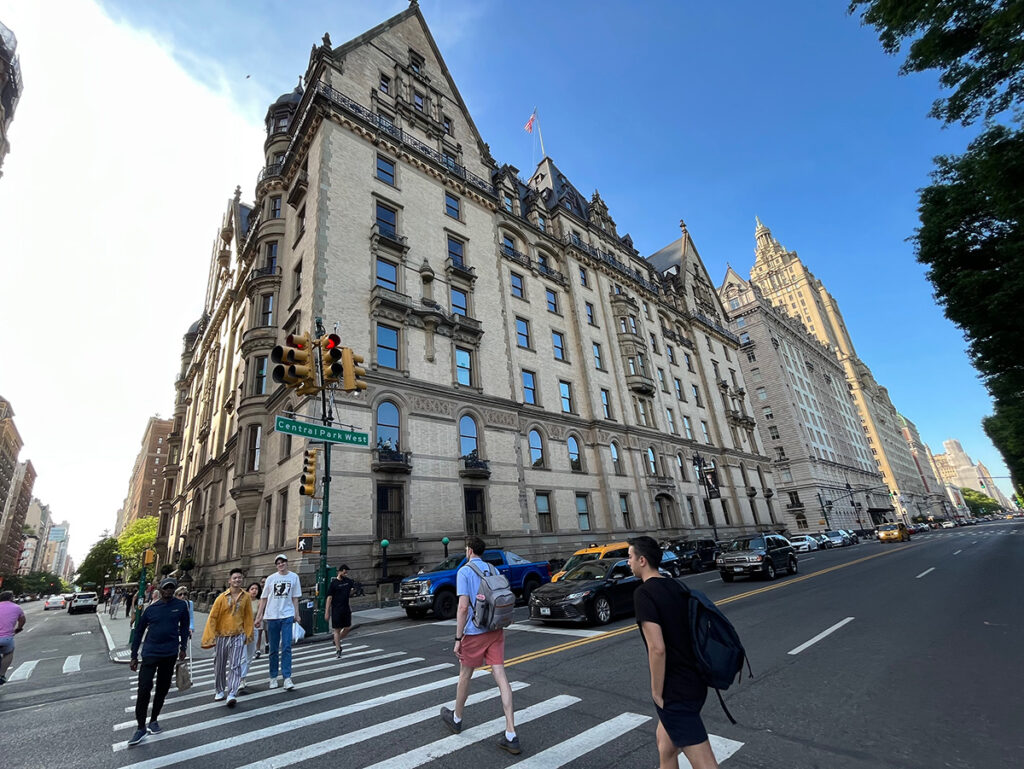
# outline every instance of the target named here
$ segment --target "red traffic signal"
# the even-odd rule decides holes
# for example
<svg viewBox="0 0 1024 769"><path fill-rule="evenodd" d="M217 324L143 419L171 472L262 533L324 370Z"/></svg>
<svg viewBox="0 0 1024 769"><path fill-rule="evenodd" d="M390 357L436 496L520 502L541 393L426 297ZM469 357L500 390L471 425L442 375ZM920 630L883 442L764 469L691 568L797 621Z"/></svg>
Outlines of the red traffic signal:
<svg viewBox="0 0 1024 769"><path fill-rule="evenodd" d="M335 383L343 375L341 338L336 334L331 334L319 340L325 385Z"/></svg>

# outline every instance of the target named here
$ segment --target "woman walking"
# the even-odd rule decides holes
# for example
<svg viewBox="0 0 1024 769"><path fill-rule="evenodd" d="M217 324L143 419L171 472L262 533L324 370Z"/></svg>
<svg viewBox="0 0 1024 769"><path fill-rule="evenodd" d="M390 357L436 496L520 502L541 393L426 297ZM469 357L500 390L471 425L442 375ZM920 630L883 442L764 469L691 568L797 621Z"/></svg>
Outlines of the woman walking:
<svg viewBox="0 0 1024 769"><path fill-rule="evenodd" d="M241 681L239 687L240 692L244 691L246 687L246 683L245 679L248 673L250 665L253 659L260 656L258 649L259 639L254 636L245 646L245 656L243 660L241 675ZM261 588L259 582L253 582L248 586L247 591L250 596L253 616L257 613L260 598ZM262 634L262 629L258 632Z"/></svg>

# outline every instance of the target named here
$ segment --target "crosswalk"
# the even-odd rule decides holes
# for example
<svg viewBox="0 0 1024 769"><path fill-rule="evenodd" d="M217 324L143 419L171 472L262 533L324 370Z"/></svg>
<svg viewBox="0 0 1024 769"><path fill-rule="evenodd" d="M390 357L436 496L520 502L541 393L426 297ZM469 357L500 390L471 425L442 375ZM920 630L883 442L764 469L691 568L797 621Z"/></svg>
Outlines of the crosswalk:
<svg viewBox="0 0 1024 769"><path fill-rule="evenodd" d="M515 695L517 729L528 737L522 756L508 757L492 745L505 728L499 692L487 670L477 670L467 705L467 719L460 734L450 734L439 724L440 707L452 707L459 670L454 662L432 662L411 652L390 650L359 641L346 645L340 661L330 645L300 645L293 650L293 690L267 689L268 659L254 660L247 676L248 689L233 710L213 700L213 660L197 660L193 665L193 688L180 693L172 688L159 719L163 731L129 750L126 741L137 726L133 718L136 680L131 676L124 719L113 725L111 752L119 769L153 769L171 766L235 767L340 766L355 769L412 769L423 765L452 766L467 763L516 766L528 769L557 769L565 765L588 766L587 756L627 737L653 750L652 714L623 711L594 715L600 708L588 707L584 692L543 694L529 681L517 680L510 667L510 685ZM714 736L711 743L720 763L742 747L742 742Z"/></svg>
<svg viewBox="0 0 1024 769"><path fill-rule="evenodd" d="M75 654L64 657L56 657L27 660L16 665L7 673L6 680L9 685L27 681L35 674L46 674L55 673L59 665L61 674L68 675L82 672L82 654ZM101 664L105 666L109 664L104 657Z"/></svg>

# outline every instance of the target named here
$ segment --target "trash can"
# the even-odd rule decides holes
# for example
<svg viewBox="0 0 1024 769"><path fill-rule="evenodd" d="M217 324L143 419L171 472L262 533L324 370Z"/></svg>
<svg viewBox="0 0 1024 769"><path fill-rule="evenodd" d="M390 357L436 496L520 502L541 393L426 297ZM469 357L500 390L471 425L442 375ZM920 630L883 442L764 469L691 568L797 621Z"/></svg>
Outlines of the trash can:
<svg viewBox="0 0 1024 769"><path fill-rule="evenodd" d="M314 634L314 613L315 603L313 600L303 599L299 603L299 622L308 638Z"/></svg>

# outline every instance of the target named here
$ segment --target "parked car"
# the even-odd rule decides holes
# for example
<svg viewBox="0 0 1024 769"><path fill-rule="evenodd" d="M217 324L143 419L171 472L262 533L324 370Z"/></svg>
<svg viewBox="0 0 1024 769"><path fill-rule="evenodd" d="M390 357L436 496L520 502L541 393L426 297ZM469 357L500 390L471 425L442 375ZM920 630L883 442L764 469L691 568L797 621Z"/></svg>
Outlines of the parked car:
<svg viewBox="0 0 1024 769"><path fill-rule="evenodd" d="M817 539L810 535L797 535L789 539L791 543L797 552L806 552L818 550L820 545Z"/></svg>
<svg viewBox="0 0 1024 769"><path fill-rule="evenodd" d="M830 541L834 547L841 547L851 545L853 541L844 532L837 530L825 531L825 535Z"/></svg>
<svg viewBox="0 0 1024 769"><path fill-rule="evenodd" d="M952 521L947 520L942 522L941 526L943 529L950 528L955 528L956 524Z"/></svg>
<svg viewBox="0 0 1024 769"><path fill-rule="evenodd" d="M83 592L74 594L68 607L68 614L74 614L83 611L96 613L98 609L98 600L96 592Z"/></svg>
<svg viewBox="0 0 1024 769"><path fill-rule="evenodd" d="M732 541L727 548L720 553L715 562L723 581L731 583L736 576L762 576L770 581L784 568L789 574L796 574L798 570L798 559L793 545L782 535L765 534L756 536L738 538Z"/></svg>
<svg viewBox="0 0 1024 769"><path fill-rule="evenodd" d="M61 610L65 608L65 598L61 595L49 596L44 603L44 611L51 609L57 609Z"/></svg>
<svg viewBox="0 0 1024 769"><path fill-rule="evenodd" d="M597 624L606 624L615 614L633 613L633 593L642 582L632 574L627 561L622 559L598 559L584 562L568 572L559 582L543 585L534 590L529 600L530 618L544 622L557 621L590 622Z"/></svg>
<svg viewBox="0 0 1024 769"><path fill-rule="evenodd" d="M839 531L847 535L851 542L851 544L858 544L860 540L859 536L854 531L845 529L840 529Z"/></svg>
<svg viewBox="0 0 1024 769"><path fill-rule="evenodd" d="M629 543L625 541L618 541L600 545L594 544L576 551L566 561L561 570L551 575L551 582L556 582L563 578L567 572L586 561L607 558L627 558Z"/></svg>
<svg viewBox="0 0 1024 769"><path fill-rule="evenodd" d="M659 569L665 574L673 578L678 577L683 573L684 567L681 561L675 553L670 549L663 549L662 554L662 561Z"/></svg>
<svg viewBox="0 0 1024 769"><path fill-rule="evenodd" d="M668 547L679 559L682 565L694 573L699 573L705 569L714 568L718 547L717 543L711 538L704 538L691 540L683 539L669 541Z"/></svg>
<svg viewBox="0 0 1024 769"><path fill-rule="evenodd" d="M882 542L893 541L910 541L911 535L907 526L902 523L883 523L877 527L877 534L878 540Z"/></svg>

